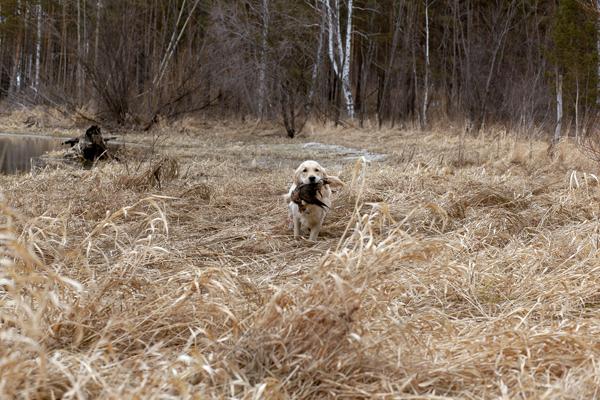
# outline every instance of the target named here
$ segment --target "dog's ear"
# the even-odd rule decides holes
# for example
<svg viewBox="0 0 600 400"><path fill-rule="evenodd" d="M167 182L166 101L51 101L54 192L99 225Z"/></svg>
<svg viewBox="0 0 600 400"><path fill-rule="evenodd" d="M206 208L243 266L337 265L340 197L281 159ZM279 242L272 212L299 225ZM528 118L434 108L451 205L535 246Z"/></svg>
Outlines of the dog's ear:
<svg viewBox="0 0 600 400"><path fill-rule="evenodd" d="M336 176L332 176L328 175L325 179L327 183L328 184L333 187L341 187L345 186L344 182L340 180L340 178Z"/></svg>

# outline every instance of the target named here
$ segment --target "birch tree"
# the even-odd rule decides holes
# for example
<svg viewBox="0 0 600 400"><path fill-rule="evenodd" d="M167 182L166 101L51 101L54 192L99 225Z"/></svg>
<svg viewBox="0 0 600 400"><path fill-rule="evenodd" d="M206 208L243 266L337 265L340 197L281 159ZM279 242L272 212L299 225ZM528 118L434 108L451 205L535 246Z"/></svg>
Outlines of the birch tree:
<svg viewBox="0 0 600 400"><path fill-rule="evenodd" d="M562 125L563 113L563 76L557 69L556 74L556 121L553 141L556 143L560 140L561 136Z"/></svg>
<svg viewBox="0 0 600 400"><path fill-rule="evenodd" d="M338 77L342 83L342 91L346 107L347 114L350 119L354 119L354 102L351 87L350 77L351 67L352 28L353 0L347 0L346 6L347 10L347 16L345 37L345 41L342 40L340 21L340 4L339 0L334 0L333 6L330 0L322 0L327 17L328 43L328 55L334 72Z"/></svg>

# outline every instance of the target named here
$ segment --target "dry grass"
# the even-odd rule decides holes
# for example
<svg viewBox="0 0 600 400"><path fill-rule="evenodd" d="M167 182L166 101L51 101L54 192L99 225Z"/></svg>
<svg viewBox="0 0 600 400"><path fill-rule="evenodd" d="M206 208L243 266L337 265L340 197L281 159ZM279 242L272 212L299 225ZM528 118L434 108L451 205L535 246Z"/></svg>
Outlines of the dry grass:
<svg viewBox="0 0 600 400"><path fill-rule="evenodd" d="M389 153L387 161L370 165L293 147L290 142L252 126L253 135L225 126L205 129L190 124L160 141L162 158L137 165L103 164L89 171L68 168L0 179L4 194L0 224L0 398L133 398L156 399L181 398L387 398L426 399L535 398L588 399L596 397L600 378L600 265L598 211L600 196L594 165L586 161L568 141L560 145L551 160L542 141L517 141L501 131L476 137L391 131L365 132L329 128L299 140L344 144ZM287 229L286 210L281 201L293 167L305 157L315 157L350 184L338 194L318 244L294 240Z"/></svg>

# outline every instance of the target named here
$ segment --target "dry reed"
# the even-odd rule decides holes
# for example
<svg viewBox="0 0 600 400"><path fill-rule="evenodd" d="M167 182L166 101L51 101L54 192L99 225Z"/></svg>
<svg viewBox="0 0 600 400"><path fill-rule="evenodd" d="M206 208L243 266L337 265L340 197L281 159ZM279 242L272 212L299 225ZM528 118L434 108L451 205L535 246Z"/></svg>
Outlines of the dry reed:
<svg viewBox="0 0 600 400"><path fill-rule="evenodd" d="M0 398L146 398L234 398L253 399L390 398L423 399L536 398L587 399L597 397L600 349L598 187L595 165L584 159L569 142L560 145L551 159L540 141L521 142L493 132L477 137L386 131L371 133L330 128L305 140L364 146L389 154L385 162L368 164L296 147L281 138L235 133L227 127L199 135L190 127L163 142L172 158L140 164L136 172L114 162L84 171L69 167L0 179L4 195L0 212ZM281 200L294 165L313 156L349 183L336 197L319 242L294 241L286 227L286 210ZM157 165L165 169L157 179Z"/></svg>

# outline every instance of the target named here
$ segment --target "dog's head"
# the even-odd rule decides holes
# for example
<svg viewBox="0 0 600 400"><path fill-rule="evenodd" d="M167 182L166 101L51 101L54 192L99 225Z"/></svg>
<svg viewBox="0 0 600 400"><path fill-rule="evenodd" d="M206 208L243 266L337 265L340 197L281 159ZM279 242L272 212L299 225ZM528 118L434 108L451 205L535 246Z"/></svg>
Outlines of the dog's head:
<svg viewBox="0 0 600 400"><path fill-rule="evenodd" d="M316 183L321 181L327 176L326 172L322 166L317 162L312 160L308 160L301 163L299 167L296 170L294 176L294 180L296 184L303 184Z"/></svg>

